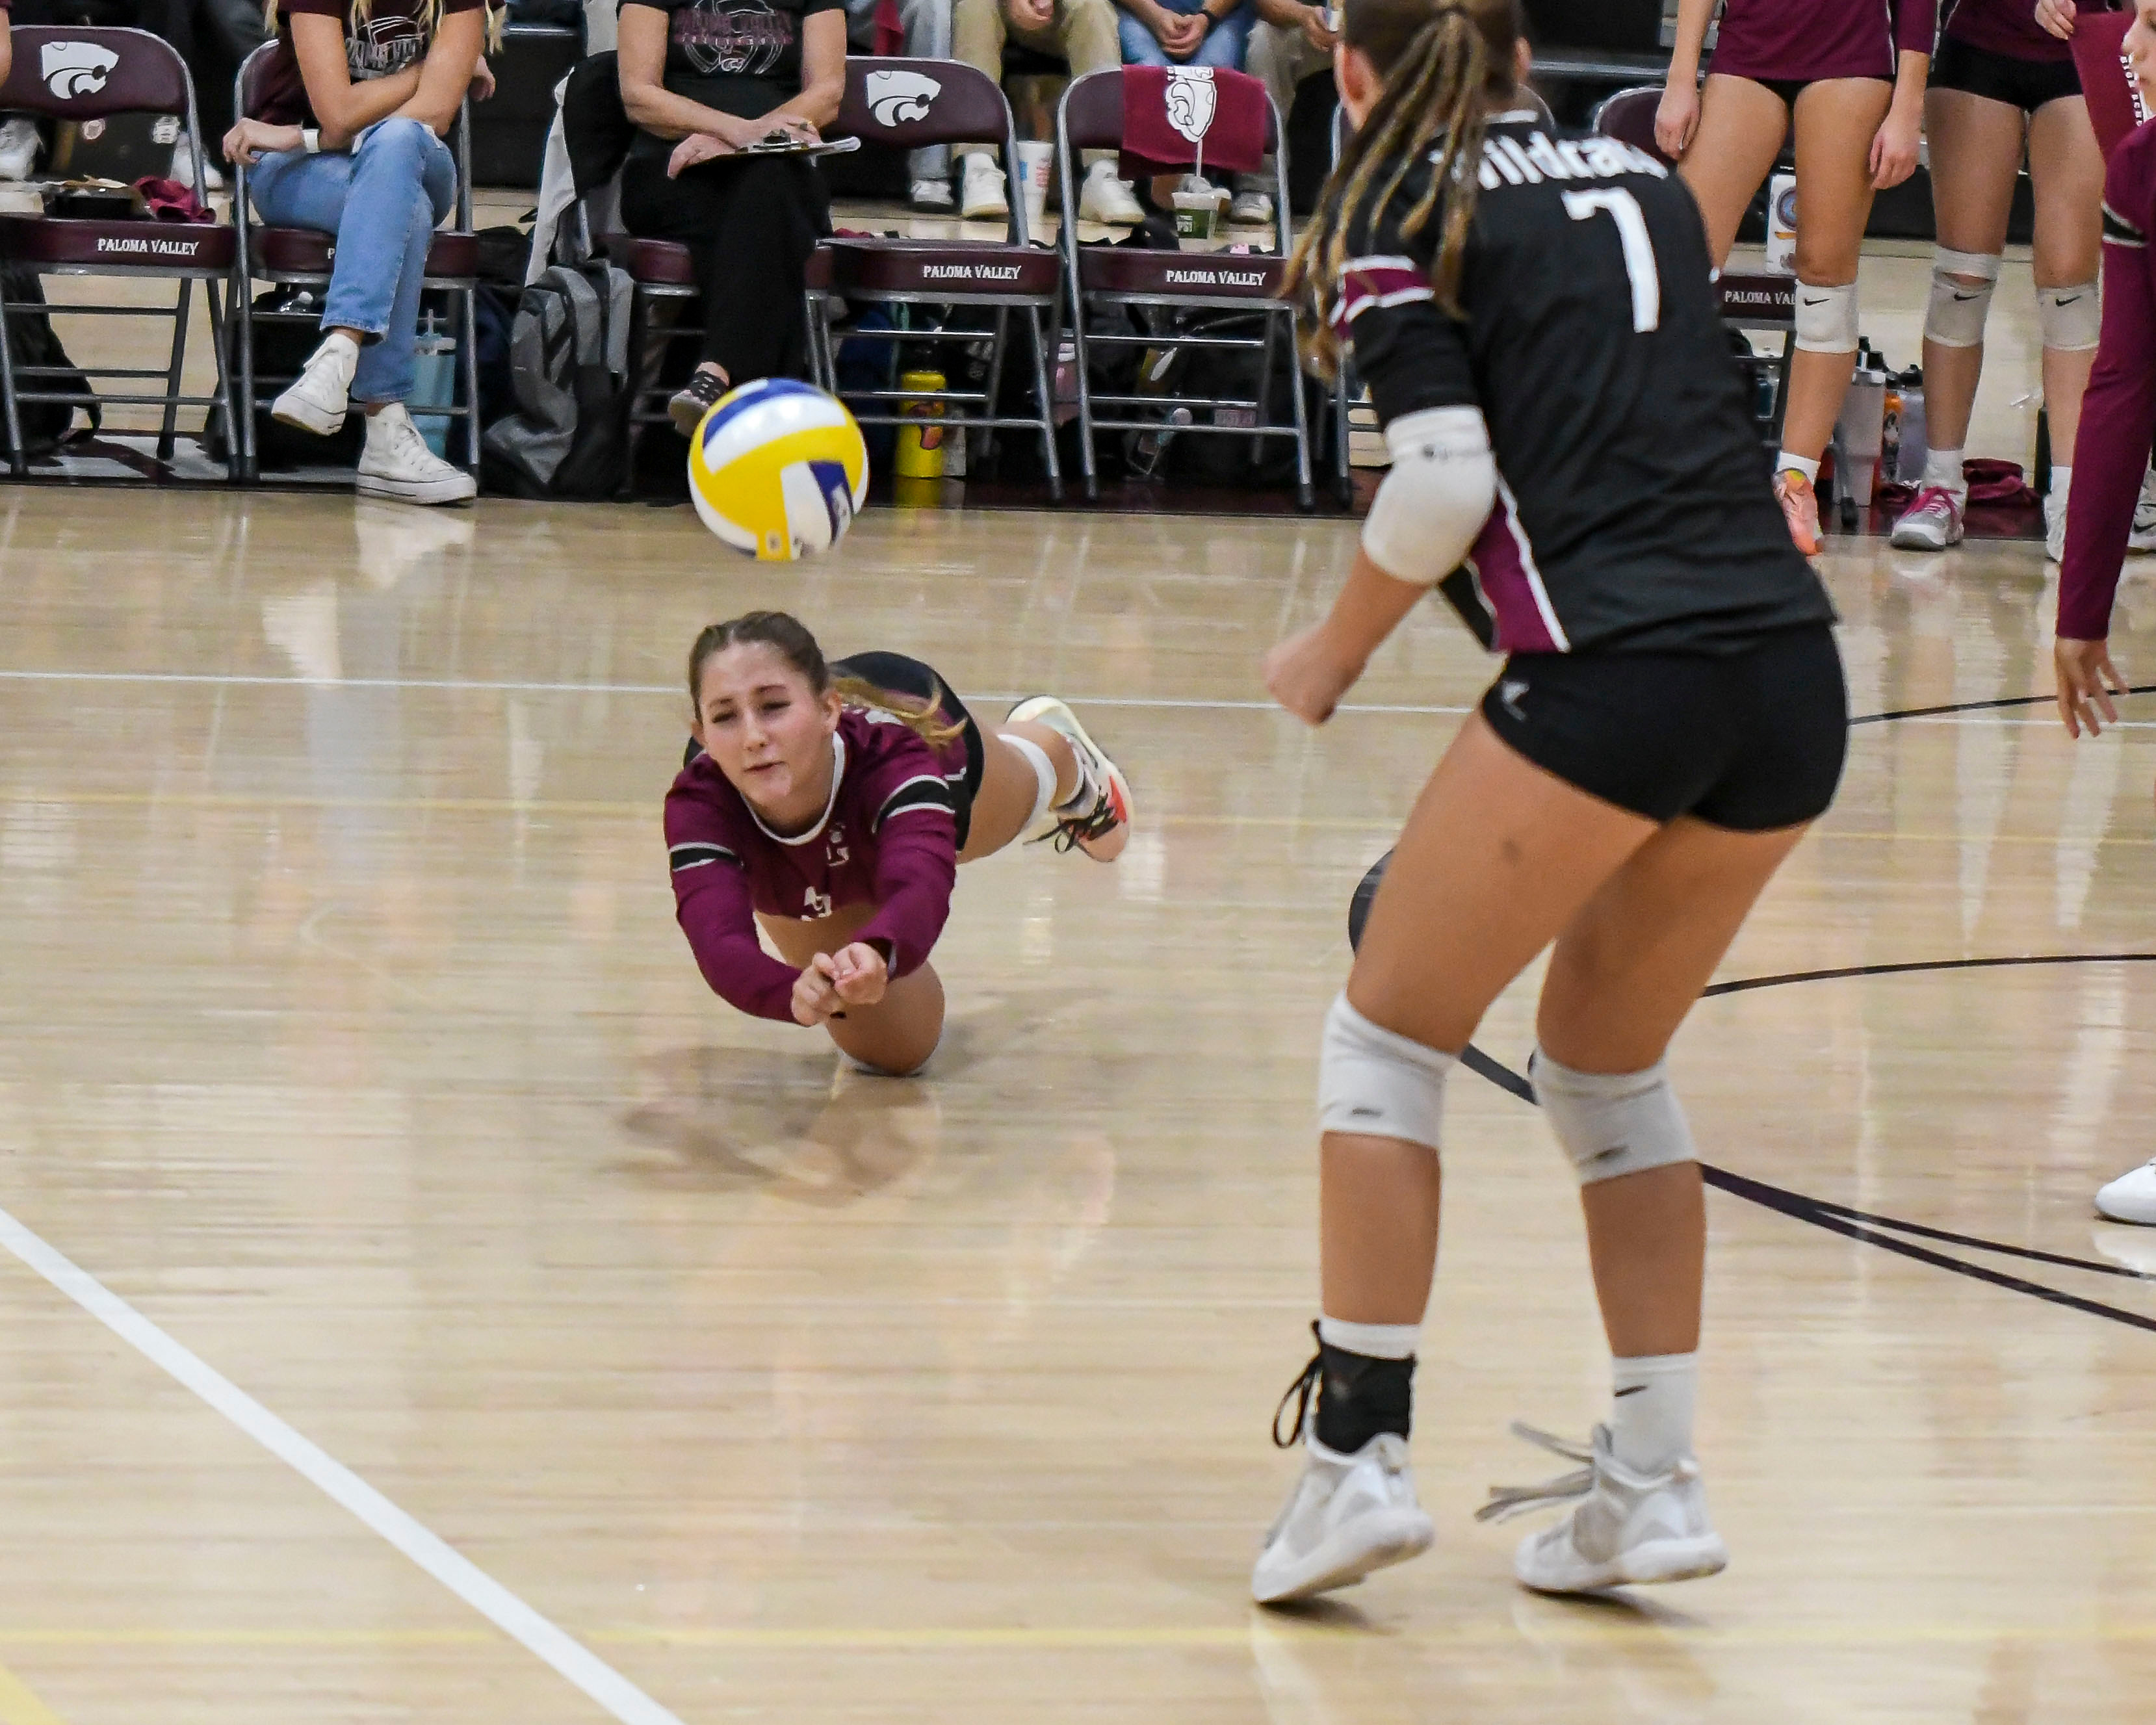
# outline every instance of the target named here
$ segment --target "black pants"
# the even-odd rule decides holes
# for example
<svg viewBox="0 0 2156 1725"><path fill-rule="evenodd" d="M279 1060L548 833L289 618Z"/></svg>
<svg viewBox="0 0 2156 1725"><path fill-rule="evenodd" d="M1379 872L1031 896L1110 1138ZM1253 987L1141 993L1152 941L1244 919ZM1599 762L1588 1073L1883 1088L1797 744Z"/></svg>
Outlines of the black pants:
<svg viewBox="0 0 2156 1725"><path fill-rule="evenodd" d="M723 159L691 167L677 179L668 179L665 167L672 146L640 137L623 172L621 208L624 223L635 236L676 241L689 247L704 308L704 358L718 364L735 386L770 376L800 376L805 370L807 333L803 298L806 263L818 240L829 232L829 194L814 164L796 156Z"/></svg>

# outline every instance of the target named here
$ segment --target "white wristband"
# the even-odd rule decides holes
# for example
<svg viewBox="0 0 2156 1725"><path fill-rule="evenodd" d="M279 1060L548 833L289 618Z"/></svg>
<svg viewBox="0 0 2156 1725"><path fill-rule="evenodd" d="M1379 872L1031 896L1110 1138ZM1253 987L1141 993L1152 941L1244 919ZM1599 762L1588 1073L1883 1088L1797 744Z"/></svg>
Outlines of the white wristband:
<svg viewBox="0 0 2156 1725"><path fill-rule="evenodd" d="M303 126L300 130L301 147L304 152L311 155L321 152L321 134L319 128Z"/></svg>

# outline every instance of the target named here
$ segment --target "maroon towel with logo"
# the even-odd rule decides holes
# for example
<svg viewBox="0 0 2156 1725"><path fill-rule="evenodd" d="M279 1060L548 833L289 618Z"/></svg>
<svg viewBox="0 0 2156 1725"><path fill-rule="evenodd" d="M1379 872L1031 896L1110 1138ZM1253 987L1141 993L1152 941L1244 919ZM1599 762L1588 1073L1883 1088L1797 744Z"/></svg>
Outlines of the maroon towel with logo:
<svg viewBox="0 0 2156 1725"><path fill-rule="evenodd" d="M1124 116L1120 173L1132 180L1173 170L1200 167L1229 173L1255 172L1265 153L1270 106L1262 80L1245 73L1210 68L1126 66L1122 70Z"/></svg>
<svg viewBox="0 0 2156 1725"><path fill-rule="evenodd" d="M2131 8L2121 13L2080 13L2070 45L2093 128L2106 158L2132 131L2152 117L2123 59L2123 39L2135 15Z"/></svg>

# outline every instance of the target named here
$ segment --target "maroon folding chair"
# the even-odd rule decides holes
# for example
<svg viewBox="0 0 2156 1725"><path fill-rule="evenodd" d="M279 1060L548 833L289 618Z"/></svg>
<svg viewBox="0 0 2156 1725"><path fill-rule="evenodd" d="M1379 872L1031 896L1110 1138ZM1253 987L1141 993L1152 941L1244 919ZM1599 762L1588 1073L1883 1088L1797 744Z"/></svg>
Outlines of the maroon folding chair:
<svg viewBox="0 0 2156 1725"><path fill-rule="evenodd" d="M258 377L254 360L254 331L257 321L319 325L321 310L257 311L252 301L256 281L326 290L332 272L336 236L318 229L267 226L254 218L249 199L247 167L234 164L234 210L237 243L232 285L238 335L242 464L249 481L258 476L255 413L259 400L275 398L294 378ZM480 463L480 434L475 347L475 309L479 250L473 225L470 147L470 104L461 105L449 141L455 156L457 184L452 229L437 230L430 241L423 289L447 291L455 305L460 401L420 408L420 415L461 422L465 434L463 466L476 475ZM244 117L259 115L276 44L272 40L249 54L235 79L235 111Z"/></svg>
<svg viewBox="0 0 2156 1725"><path fill-rule="evenodd" d="M984 307L994 312L992 328L879 330L851 333L847 340L889 343L894 374L908 349L988 346L986 377L978 389L905 390L890 387L846 392L845 398L863 424L901 424L910 418L901 404L940 403L946 428L1032 430L1040 437L1051 496L1061 500L1044 313L1052 315L1060 300L1061 270L1055 251L1029 245L1010 108L995 80L957 60L850 58L842 110L829 131L906 151L933 144L993 144L1001 154L1009 187L1008 233L1000 242L938 239L834 238L821 244L808 291L811 356L819 386L838 393L832 319L840 301ZM1033 413L1005 415L997 410L1012 314L1024 322L1031 352Z"/></svg>
<svg viewBox="0 0 2156 1725"><path fill-rule="evenodd" d="M234 446L233 398L226 368L219 284L228 279L235 252L234 230L223 225L78 218L0 213L0 259L37 275L177 280L176 302L171 308L134 304L46 304L0 299L0 318L56 316L169 319L173 326L169 362L162 369L88 365L79 369L90 377L163 382L160 393L116 394L51 387L68 372L58 367L18 366L0 338L0 386L11 473L20 478L28 471L19 413L23 403L157 406L164 409L157 451L161 462L172 459L180 409L198 406L222 417L228 452ZM127 112L183 118L196 166L195 196L207 204L201 167L204 158L191 81L184 62L169 44L147 32L130 28L21 25L13 31L12 69L0 92L0 110L59 121L90 121ZM217 357L218 393L203 398L186 395L182 383L192 288L203 283ZM228 456L228 475L239 477L238 464Z"/></svg>
<svg viewBox="0 0 2156 1725"><path fill-rule="evenodd" d="M1224 434L1249 439L1254 466L1267 439L1290 439L1296 447L1297 501L1305 510L1314 506L1311 443L1292 310L1279 296L1292 238L1280 116L1259 85L1267 115L1265 146L1275 163L1276 250L1265 254L1171 251L1124 244L1081 245L1071 213L1080 205L1074 165L1084 150L1119 149L1123 142L1127 84L1123 68L1092 72L1070 83L1057 115L1059 169L1064 210L1063 254L1070 290L1085 482L1089 500L1098 496L1096 433L1105 429L1159 433L1176 408L1188 409L1191 424L1178 426L1175 435ZM1088 377L1088 349L1098 344L1158 349L1245 350L1260 353L1258 382L1252 398L1095 394ZM1168 312L1207 309L1255 314L1264 321L1262 337L1188 332L1168 326L1151 333L1088 332L1088 303L1156 308ZM1271 424L1267 399L1277 357L1285 362L1292 403L1291 424ZM1218 69L1214 79L1260 83L1245 74ZM1170 168L1193 165L1187 160L1161 164Z"/></svg>

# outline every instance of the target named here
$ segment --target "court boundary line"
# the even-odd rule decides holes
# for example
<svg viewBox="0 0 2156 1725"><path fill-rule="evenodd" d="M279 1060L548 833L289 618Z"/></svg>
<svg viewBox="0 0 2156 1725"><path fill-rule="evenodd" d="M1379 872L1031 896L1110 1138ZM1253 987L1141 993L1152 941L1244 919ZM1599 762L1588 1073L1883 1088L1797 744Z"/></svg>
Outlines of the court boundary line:
<svg viewBox="0 0 2156 1725"><path fill-rule="evenodd" d="M213 1368L4 1209L0 1207L0 1246L325 1495L511 1639L521 1645L624 1725L683 1725L677 1717L382 1494Z"/></svg>

